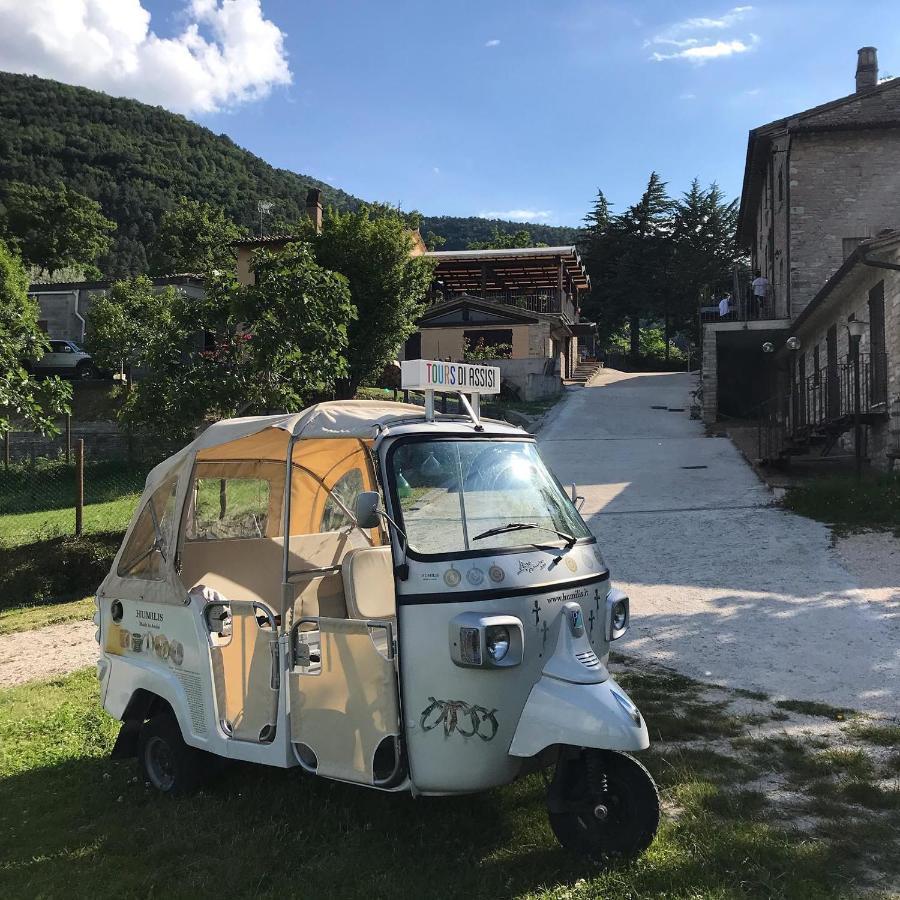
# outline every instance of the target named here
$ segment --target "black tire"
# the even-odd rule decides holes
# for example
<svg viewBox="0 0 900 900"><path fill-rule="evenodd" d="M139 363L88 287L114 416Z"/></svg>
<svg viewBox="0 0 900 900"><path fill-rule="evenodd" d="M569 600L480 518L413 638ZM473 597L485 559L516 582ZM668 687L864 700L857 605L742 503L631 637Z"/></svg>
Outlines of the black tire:
<svg viewBox="0 0 900 900"><path fill-rule="evenodd" d="M202 785L209 767L207 763L208 754L189 746L184 742L177 721L170 711L159 713L142 725L138 740L138 762L144 779L160 792L174 796L188 794Z"/></svg>
<svg viewBox="0 0 900 900"><path fill-rule="evenodd" d="M562 758L558 764L551 790L549 821L556 838L563 847L602 865L617 861L631 861L638 857L652 842L658 828L660 817L659 795L653 778L643 765L627 754L611 751L586 750L579 754ZM605 775L606 793L602 793L602 775Z"/></svg>
<svg viewBox="0 0 900 900"><path fill-rule="evenodd" d="M85 379L94 378L96 373L92 362L85 362L79 363L75 371L76 378L81 379Z"/></svg>

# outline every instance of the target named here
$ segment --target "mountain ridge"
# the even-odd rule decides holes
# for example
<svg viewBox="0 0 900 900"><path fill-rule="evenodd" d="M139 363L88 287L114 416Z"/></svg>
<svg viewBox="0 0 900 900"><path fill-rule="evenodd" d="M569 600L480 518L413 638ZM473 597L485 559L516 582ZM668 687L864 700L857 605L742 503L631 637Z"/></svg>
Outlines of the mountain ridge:
<svg viewBox="0 0 900 900"><path fill-rule="evenodd" d="M234 221L252 230L257 223L257 201L277 201L275 213L281 221L296 220L303 213L307 189L314 187L322 191L324 205L343 210L355 208L363 200L319 179L273 166L233 140L166 109L35 76L0 72L0 197L7 182L18 181L45 187L59 181L99 202L105 214L118 224L111 252L99 262L104 274L115 277L149 271L148 252L161 214L182 195L222 207ZM527 227L536 242L572 243L576 228L470 217L423 216L421 233L433 232L447 239L442 249L463 249L470 241L487 240L495 228L508 234Z"/></svg>

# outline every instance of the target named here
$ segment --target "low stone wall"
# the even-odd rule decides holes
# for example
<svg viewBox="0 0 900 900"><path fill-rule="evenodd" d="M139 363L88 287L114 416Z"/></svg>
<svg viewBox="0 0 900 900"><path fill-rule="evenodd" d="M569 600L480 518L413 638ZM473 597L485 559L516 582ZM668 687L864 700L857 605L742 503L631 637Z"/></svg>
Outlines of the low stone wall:
<svg viewBox="0 0 900 900"><path fill-rule="evenodd" d="M501 380L504 391L514 395L521 401L533 401L556 397L562 392L562 382L557 361L553 359L539 358L520 358L514 359L482 360L480 364L499 367L501 371Z"/></svg>
<svg viewBox="0 0 900 900"><path fill-rule="evenodd" d="M129 436L120 431L115 422L93 422L91 423L73 423L71 432L73 445L77 439L84 439L85 454L86 458L126 458L129 454ZM41 457L56 457L66 454L66 435L63 423L60 434L53 436L44 436L36 432L13 432L9 435L11 460L26 460ZM131 451L135 449L134 445L138 440L133 437Z"/></svg>

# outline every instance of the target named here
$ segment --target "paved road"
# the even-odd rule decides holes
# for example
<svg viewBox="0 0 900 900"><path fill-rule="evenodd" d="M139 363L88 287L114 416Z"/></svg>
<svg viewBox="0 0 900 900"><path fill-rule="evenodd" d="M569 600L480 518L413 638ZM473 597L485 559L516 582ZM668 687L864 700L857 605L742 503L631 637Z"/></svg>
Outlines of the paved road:
<svg viewBox="0 0 900 900"><path fill-rule="evenodd" d="M881 582L896 580L896 574L866 573L865 588L842 566L826 526L772 507L772 497L728 439L706 437L700 422L691 421L686 410L693 378L683 374L626 374L607 371L568 398L540 435L541 451L563 483L575 482L586 499L583 513L599 540L614 580L631 596L633 624L621 650L671 666L703 680L767 692L777 698L808 699L896 716L900 707L900 586Z"/></svg>

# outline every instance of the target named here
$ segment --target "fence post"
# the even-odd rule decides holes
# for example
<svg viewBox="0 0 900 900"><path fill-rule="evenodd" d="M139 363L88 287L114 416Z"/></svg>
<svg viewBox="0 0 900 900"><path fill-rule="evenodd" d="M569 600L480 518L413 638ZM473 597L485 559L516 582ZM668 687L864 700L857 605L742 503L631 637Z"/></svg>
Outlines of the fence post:
<svg viewBox="0 0 900 900"><path fill-rule="evenodd" d="M65 418L66 453L66 460L67 464L71 462L72 444L71 414L67 414Z"/></svg>
<svg viewBox="0 0 900 900"><path fill-rule="evenodd" d="M8 470L10 463L10 454L11 432L8 428L4 435L4 468Z"/></svg>
<svg viewBox="0 0 900 900"><path fill-rule="evenodd" d="M76 441L75 448L75 531L76 536L82 535L83 525L84 487L84 441L82 437Z"/></svg>

